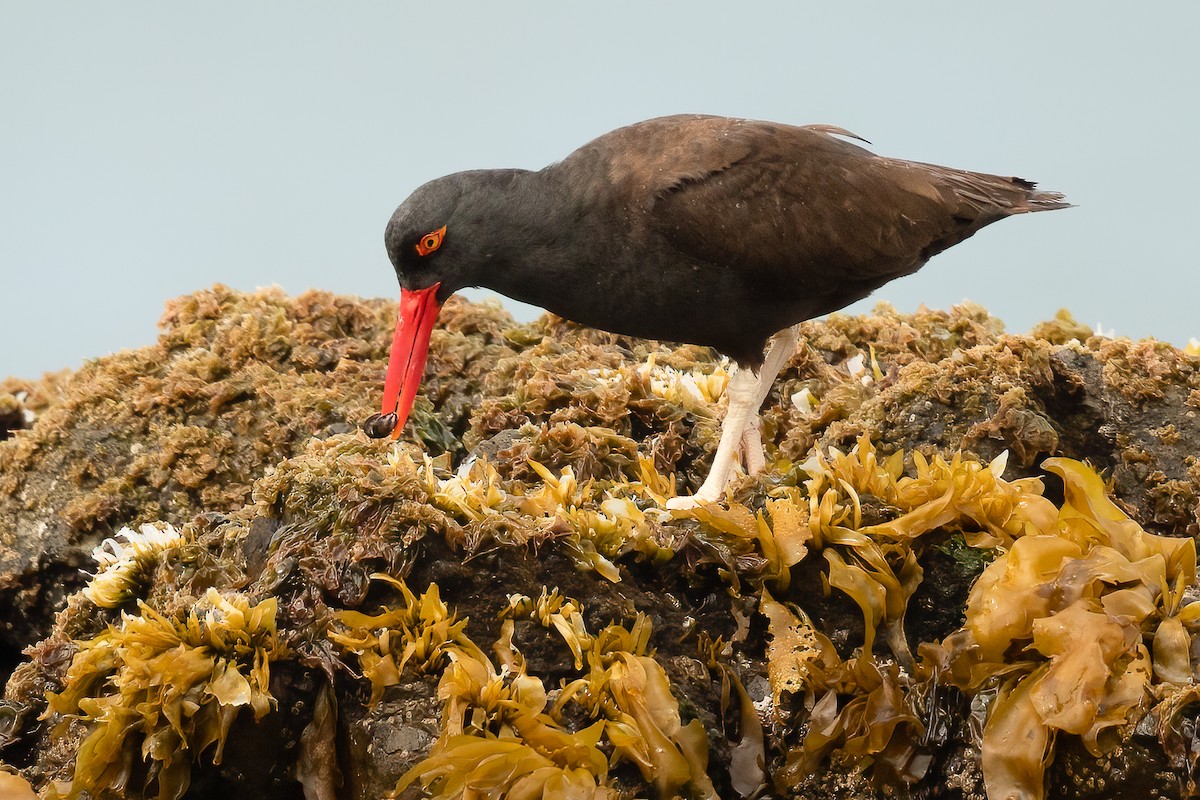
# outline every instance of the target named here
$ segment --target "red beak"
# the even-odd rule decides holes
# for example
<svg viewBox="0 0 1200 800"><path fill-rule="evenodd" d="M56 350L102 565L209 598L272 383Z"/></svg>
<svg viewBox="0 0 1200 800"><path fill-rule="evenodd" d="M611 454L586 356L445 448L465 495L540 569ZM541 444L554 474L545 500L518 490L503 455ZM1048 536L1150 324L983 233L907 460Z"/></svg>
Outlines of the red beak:
<svg viewBox="0 0 1200 800"><path fill-rule="evenodd" d="M424 371L432 329L441 307L437 300L438 283L427 288L413 291L401 288L400 314L393 340L385 382L381 413L368 418L364 423L364 429L371 438L399 437L410 413Z"/></svg>

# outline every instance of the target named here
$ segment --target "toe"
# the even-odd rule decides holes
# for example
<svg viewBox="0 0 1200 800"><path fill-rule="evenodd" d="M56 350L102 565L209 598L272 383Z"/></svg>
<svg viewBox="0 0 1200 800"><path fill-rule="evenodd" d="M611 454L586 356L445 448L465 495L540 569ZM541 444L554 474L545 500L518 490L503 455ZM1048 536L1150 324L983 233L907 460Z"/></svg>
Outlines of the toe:
<svg viewBox="0 0 1200 800"><path fill-rule="evenodd" d="M680 496L669 498L665 505L668 510L688 510L711 504L717 502L718 498L709 496L703 493L698 493L691 496Z"/></svg>

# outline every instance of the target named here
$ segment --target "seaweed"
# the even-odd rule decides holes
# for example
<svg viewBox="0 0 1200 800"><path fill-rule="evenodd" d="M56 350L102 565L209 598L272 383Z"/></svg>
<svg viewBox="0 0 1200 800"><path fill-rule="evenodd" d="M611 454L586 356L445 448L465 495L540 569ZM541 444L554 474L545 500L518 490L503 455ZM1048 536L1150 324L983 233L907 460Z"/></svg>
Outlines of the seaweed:
<svg viewBox="0 0 1200 800"><path fill-rule="evenodd" d="M378 614L368 615L352 610L342 610L335 613L335 627L327 636L345 652L356 654L363 677L370 681L372 688L370 706L378 703L387 687L397 685L405 669L413 672L440 671L453 656L480 658L485 657L464 634L468 619L457 620L440 599L437 585L433 583L419 599L410 591L405 583L385 574L375 574L371 578L389 583L402 592L404 605L394 610L384 607Z"/></svg>
<svg viewBox="0 0 1200 800"><path fill-rule="evenodd" d="M263 718L276 702L269 690L271 662L283 658L287 651L279 640L275 624L276 602L273 598L252 605L247 598L211 589L185 613L167 616L139 601L139 615L122 614L119 622L94 639L82 642L67 672L63 691L49 693L47 716L60 719L58 730L65 734L69 719L79 718L88 728L79 748L70 785L62 793L52 784L47 797L118 796L141 781L149 792L156 785L158 798L181 798L189 786L192 761L200 760L211 746L211 763L220 763L231 726L244 706L249 708L257 721Z"/></svg>
<svg viewBox="0 0 1200 800"><path fill-rule="evenodd" d="M1043 769L1052 756L1056 733L1078 735L1089 752L1098 756L1119 744L1114 730L1140 721L1151 696L1162 702L1193 686L1191 654L1200 606L1184 603L1187 591L1196 581L1195 541L1162 537L1145 532L1108 499L1101 478L1078 462L1060 458L1047 461L1045 467L1063 479L1067 496L1053 524L1019 539L986 569L971 591L964 628L946 639L940 652L929 652L949 681L971 694L991 694L981 746L984 776L994 796L1044 797Z"/></svg>
<svg viewBox="0 0 1200 800"><path fill-rule="evenodd" d="M41 795L201 796L218 791L309 797L520 796L860 797L958 792L965 796L1194 791L1198 618L1192 538L1198 528L1200 364L1192 353L1091 334L1065 314L1021 337L975 306L813 320L760 414L768 466L756 476L738 475L719 505L667 512L664 502L704 477L718 430L729 366L709 350L645 342L581 328L553 317L517 326L495 307L447 304L410 436L396 443L369 440L354 428L378 391L395 304L314 293L242 295L218 288L173 303L156 346L100 360L60 379L0 386L22 405L22 426L0 445L0 539L11 544L0 588L15 600L5 636L31 647L0 702L0 748ZM216 596L264 612L259 630L206 639ZM147 679L138 664L154 659L169 670L196 667L168 685ZM44 609L39 628L19 621L28 608ZM997 745L1016 730L1028 747Z"/></svg>
<svg viewBox="0 0 1200 800"><path fill-rule="evenodd" d="M645 780L654 784L661 796L674 796L687 785L690 797L717 797L704 771L708 754L706 733L697 720L682 726L666 672L646 651L652 631L648 620L640 614L630 628L611 625L592 636L583 622L581 605L555 590L543 592L537 601L515 594L499 613L505 624L495 650L502 666L500 670L466 634L467 620L458 621L438 599L438 587L432 583L418 599L404 582L382 574L376 577L402 592L404 608L372 615L343 611L335 616L349 631L329 633L332 640L359 659L363 675L372 683L371 705L379 703L386 688L400 684L403 672L441 671L437 694L443 701L442 732L426 756L399 779L396 794L417 780L438 800L479 796L518 798L617 798L620 793L607 782L610 768L625 759L635 764ZM557 631L575 656L575 668L587 673L563 686L552 706L544 682L527 672L523 658L513 643L514 620L525 616ZM564 708L575 704L594 722L574 730L564 723ZM610 758L600 749L602 744L613 753Z"/></svg>

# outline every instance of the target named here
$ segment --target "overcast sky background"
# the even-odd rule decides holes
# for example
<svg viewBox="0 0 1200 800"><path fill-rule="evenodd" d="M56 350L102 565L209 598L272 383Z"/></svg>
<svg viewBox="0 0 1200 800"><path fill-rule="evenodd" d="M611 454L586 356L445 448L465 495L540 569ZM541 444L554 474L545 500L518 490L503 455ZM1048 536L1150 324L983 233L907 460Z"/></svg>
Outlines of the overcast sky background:
<svg viewBox="0 0 1200 800"><path fill-rule="evenodd" d="M449 172L480 167L540 168L607 130L644 118L686 111L843 126L871 140L877 153L1029 178L1066 193L1079 208L1006 220L933 260L922 272L886 286L857 310L887 298L903 310L949 306L967 298L984 304L1018 333L1067 305L1081 321L1136 338L1151 335L1180 344L1199 334L1200 269L1196 253L1200 164L1197 152L1200 2L920 3L810 2L396 3L19 3L0 0L0 375L34 376L119 349L149 344L165 299L221 282L245 290L275 283L294 293L313 287L366 296L397 296L396 282L382 244L383 227L395 206L420 183Z"/></svg>

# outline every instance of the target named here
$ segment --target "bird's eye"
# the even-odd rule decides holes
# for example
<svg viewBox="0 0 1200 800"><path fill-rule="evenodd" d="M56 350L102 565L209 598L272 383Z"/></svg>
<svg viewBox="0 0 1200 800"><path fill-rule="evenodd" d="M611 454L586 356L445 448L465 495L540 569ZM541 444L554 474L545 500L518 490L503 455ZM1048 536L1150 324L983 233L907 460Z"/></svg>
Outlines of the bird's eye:
<svg viewBox="0 0 1200 800"><path fill-rule="evenodd" d="M416 246L417 253L421 256L427 256L434 252L441 246L446 230L446 225L421 237Z"/></svg>

